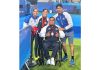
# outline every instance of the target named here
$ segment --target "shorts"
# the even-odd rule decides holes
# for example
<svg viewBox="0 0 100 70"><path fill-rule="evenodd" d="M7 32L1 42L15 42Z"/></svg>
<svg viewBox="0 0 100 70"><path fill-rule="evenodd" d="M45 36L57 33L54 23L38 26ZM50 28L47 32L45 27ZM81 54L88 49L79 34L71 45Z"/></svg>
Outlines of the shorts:
<svg viewBox="0 0 100 70"><path fill-rule="evenodd" d="M67 32L69 33L65 32L65 34L66 36L60 40L64 43L66 43L66 41L67 37L68 39L69 44L73 44L74 32L73 31L71 32Z"/></svg>

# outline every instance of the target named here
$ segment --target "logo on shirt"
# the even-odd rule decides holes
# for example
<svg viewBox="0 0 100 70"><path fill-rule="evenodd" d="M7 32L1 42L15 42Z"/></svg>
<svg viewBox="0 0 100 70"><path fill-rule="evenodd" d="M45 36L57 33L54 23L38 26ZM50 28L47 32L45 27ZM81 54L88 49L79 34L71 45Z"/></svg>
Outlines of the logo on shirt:
<svg viewBox="0 0 100 70"><path fill-rule="evenodd" d="M62 19L65 20L65 18Z"/></svg>

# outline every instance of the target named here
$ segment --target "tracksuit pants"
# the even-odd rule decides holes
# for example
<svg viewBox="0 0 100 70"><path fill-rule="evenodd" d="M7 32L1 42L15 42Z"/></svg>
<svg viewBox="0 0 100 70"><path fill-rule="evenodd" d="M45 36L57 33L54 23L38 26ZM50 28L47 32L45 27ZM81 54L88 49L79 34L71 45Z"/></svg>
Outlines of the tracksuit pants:
<svg viewBox="0 0 100 70"><path fill-rule="evenodd" d="M59 46L59 43L58 42L54 42L46 41L43 43L44 51L44 56L47 60L50 59L49 50L50 49L52 49L52 56L50 57L54 57L54 59L57 54Z"/></svg>

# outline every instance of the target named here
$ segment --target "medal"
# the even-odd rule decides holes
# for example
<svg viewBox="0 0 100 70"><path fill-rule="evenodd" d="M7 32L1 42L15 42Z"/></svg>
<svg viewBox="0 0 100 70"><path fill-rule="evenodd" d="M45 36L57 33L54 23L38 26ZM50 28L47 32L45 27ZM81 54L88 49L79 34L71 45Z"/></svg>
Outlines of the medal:
<svg viewBox="0 0 100 70"><path fill-rule="evenodd" d="M55 35L53 34L55 33L51 32L51 36Z"/></svg>

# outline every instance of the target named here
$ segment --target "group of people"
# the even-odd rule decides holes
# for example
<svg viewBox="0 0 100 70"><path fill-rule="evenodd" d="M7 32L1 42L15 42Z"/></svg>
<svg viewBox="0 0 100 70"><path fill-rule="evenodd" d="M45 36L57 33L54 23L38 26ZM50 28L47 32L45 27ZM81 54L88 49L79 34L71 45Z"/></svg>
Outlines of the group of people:
<svg viewBox="0 0 100 70"><path fill-rule="evenodd" d="M59 43L58 44L59 38L62 42L62 46L64 53L64 58L63 56L62 61L64 61L68 60L67 50L66 45L67 47L66 43L66 39L68 38L69 46L70 46L71 56L70 64L73 65L75 64L74 55L74 48L73 39L74 33L73 28L73 24L71 16L68 12L64 12L63 9L63 8L62 4L57 4L56 7L57 13L53 16L49 18L48 17L48 13L49 13L48 9L43 9L42 14L41 16L38 16L38 10L36 7L33 11L32 15L26 18L23 25L23 28L27 27L29 24L32 28L32 42L35 38L36 36L36 48L37 46L43 51L38 52L38 55L36 54L35 53L36 57L39 55L41 56L40 52L41 53L44 55L45 59L47 59L47 64L54 65L55 65L55 60L54 62L55 56L56 56L58 51ZM52 54L50 58L49 54L49 48L53 49L52 50ZM43 39L45 38L45 40L43 43ZM35 52L37 52L36 50Z"/></svg>

